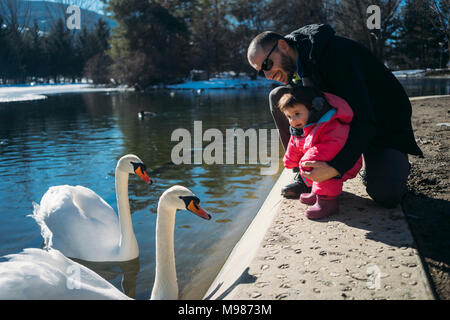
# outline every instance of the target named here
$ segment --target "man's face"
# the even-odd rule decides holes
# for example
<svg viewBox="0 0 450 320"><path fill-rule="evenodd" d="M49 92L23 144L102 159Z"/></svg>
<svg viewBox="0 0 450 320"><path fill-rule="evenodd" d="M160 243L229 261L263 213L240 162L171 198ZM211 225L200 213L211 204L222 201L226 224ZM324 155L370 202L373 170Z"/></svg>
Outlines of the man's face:
<svg viewBox="0 0 450 320"><path fill-rule="evenodd" d="M274 80L280 82L284 84L288 84L291 79L296 71L296 64L294 60L288 55L286 49L288 45L285 41L280 40L278 45L268 58L274 63L270 69L271 70L264 70L264 73L267 79ZM261 70L261 67L269 52L270 52L270 48L266 50L259 46L258 47L250 49L248 57L250 63L252 67L258 71Z"/></svg>

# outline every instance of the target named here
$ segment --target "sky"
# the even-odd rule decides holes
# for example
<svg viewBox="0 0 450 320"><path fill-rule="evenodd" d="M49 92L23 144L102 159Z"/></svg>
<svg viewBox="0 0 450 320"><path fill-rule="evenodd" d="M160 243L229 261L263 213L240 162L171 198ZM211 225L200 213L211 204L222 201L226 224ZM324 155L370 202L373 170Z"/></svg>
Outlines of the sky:
<svg viewBox="0 0 450 320"><path fill-rule="evenodd" d="M46 1L60 3L72 4L75 5L79 6L84 9L86 9L97 12L97 13L104 14L103 10L102 10L105 6L101 0L43 0ZM42 0L27 0L30 1L44 1Z"/></svg>

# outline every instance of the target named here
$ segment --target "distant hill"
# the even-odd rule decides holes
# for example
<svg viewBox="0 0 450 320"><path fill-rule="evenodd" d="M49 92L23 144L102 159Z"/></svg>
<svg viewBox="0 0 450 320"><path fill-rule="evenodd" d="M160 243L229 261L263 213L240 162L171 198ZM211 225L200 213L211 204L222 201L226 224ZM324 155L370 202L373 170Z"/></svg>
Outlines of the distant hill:
<svg viewBox="0 0 450 320"><path fill-rule="evenodd" d="M48 32L50 29L53 21L55 21L59 18L65 20L71 15L65 13L67 6L62 7L62 5L57 3L45 1L24 1L19 8L17 16L18 16L19 25L27 27L32 27L36 18L39 29L43 32ZM85 26L89 29L93 28L93 27L100 17L108 24L111 29L116 25L116 22L109 18L96 12L83 9L81 9L81 27ZM0 15L3 16L4 24L10 16L10 12L8 10L4 10L5 6L0 5Z"/></svg>

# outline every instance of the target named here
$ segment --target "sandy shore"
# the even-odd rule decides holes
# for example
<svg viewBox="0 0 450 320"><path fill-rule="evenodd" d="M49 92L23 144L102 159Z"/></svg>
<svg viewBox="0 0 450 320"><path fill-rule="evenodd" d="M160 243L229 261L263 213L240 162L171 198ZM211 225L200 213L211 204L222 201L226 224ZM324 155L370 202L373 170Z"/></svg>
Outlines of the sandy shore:
<svg viewBox="0 0 450 320"><path fill-rule="evenodd" d="M282 199L276 207L270 205L256 216L262 222L254 221L235 248L218 276L206 294L204 299L299 300L423 300L434 299L432 291L405 217L400 208L385 209L373 202L368 196L360 178L356 178L346 182L340 201L340 214L320 220L309 220L304 215L307 206L296 200ZM273 202L281 198L277 184L273 190L279 192L269 201ZM269 224L265 218L272 219Z"/></svg>

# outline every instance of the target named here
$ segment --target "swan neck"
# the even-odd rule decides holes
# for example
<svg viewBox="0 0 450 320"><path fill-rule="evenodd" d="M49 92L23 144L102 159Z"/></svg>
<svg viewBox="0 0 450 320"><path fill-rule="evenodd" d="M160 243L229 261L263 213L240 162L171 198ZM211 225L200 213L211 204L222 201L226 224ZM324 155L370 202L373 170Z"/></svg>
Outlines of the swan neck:
<svg viewBox="0 0 450 320"><path fill-rule="evenodd" d="M156 264L155 281L152 293L151 299L172 299L170 300L178 299L178 288L176 272L174 248L174 230L176 210L168 207L160 200L158 208L156 227Z"/></svg>
<svg viewBox="0 0 450 320"><path fill-rule="evenodd" d="M116 186L116 196L117 202L120 231L121 236L119 245L120 247L120 253L124 252L129 255L131 251L135 251L137 246L137 242L134 234L131 216L130 209L128 194L128 182L129 174L120 170L116 168L116 178L115 182Z"/></svg>

